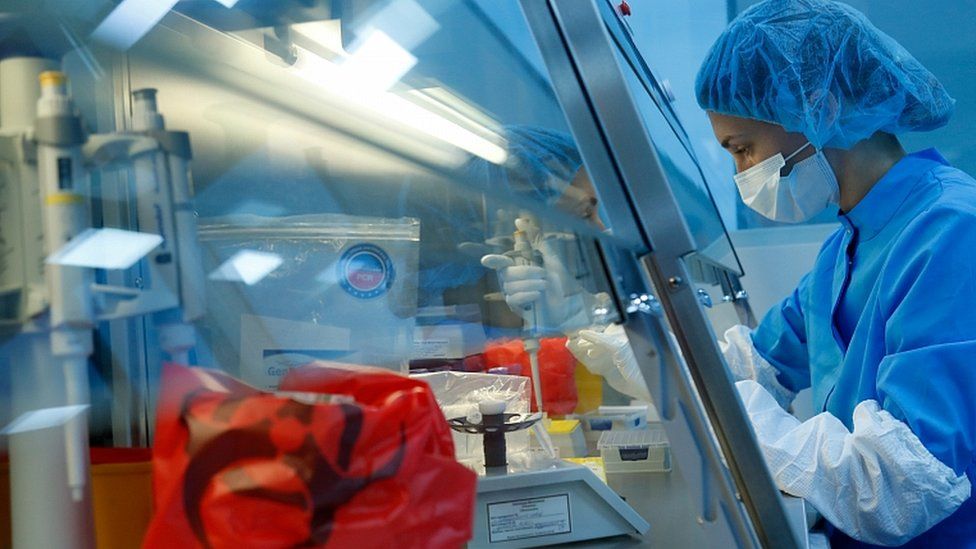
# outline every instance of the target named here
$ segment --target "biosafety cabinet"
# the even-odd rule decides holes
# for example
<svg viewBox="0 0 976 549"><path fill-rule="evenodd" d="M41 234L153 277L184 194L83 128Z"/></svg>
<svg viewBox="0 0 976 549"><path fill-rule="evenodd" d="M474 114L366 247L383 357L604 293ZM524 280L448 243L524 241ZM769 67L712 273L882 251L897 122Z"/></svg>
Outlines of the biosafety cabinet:
<svg viewBox="0 0 976 549"><path fill-rule="evenodd" d="M513 0L501 8L470 0L97 0L8 0L0 5L0 422L8 496L0 545L91 547L106 534L88 448L152 447L162 364L170 362L220 370L262 391L274 391L288 370L314 360L376 366L429 380L448 419L478 422L469 410L451 407L467 382L513 393L508 410L528 419L540 400L550 428L510 433L507 450L539 454L545 438L578 462L508 458L509 467L485 467L478 434L455 434L456 455L480 472L472 547L528 547L579 541L594 546L806 547L803 505L784 500L773 484L719 352L712 317L755 322L738 279L743 273L668 93L645 63L613 1L600 0ZM565 341L622 325L653 402L637 407L566 351ZM545 271L542 299L517 302L495 272L509 265Z"/></svg>

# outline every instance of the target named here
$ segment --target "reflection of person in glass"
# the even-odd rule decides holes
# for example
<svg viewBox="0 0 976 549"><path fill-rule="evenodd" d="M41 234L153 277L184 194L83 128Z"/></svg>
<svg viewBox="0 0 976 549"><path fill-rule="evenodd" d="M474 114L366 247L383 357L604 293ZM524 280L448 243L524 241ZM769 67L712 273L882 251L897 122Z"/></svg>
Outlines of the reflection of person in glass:
<svg viewBox="0 0 976 549"><path fill-rule="evenodd" d="M545 333L566 335L568 348L589 371L605 378L610 386L623 394L649 402L650 397L623 329L620 325L593 324L593 319L601 316L593 312L608 306L609 298L606 294L589 292L582 288L569 271L566 259L558 244L562 233L545 232L530 219L522 222L521 227L542 259L539 265L515 265L510 262L493 263L490 259L484 263L496 266L501 289L511 310L520 315L536 314L535 319L542 322L535 327ZM516 166L552 166L552 158L561 158L561 167L550 172L562 174L561 178L530 178L520 172L493 167L496 184L506 185L513 191L522 188L512 182L531 180L544 187L533 186L523 190L564 212L570 213L603 229L605 225L599 216L598 199L593 185L569 136L557 132L526 127L509 128L510 144L513 137L519 145L513 149L520 152ZM533 314L529 312L528 306L536 308ZM516 229L513 222L508 231Z"/></svg>
<svg viewBox="0 0 976 549"><path fill-rule="evenodd" d="M768 313L754 332L740 326L726 333L725 352L738 386L775 480L784 492L807 499L828 519L832 546L897 545L908 542L913 547L976 547L976 503L969 497L976 470L976 316L970 311L976 295L972 250L976 247L976 180L949 165L934 149L906 155L896 135L907 131L936 129L948 122L954 103L937 80L906 51L849 6L827 0L767 0L743 12L716 41L701 68L696 85L699 104L708 111L716 137L736 160L736 184L745 203L769 219L800 222L830 206L839 206L840 227L824 244L813 268L791 295ZM811 388L817 416L801 423L782 408L803 388Z"/></svg>
<svg viewBox="0 0 976 549"><path fill-rule="evenodd" d="M582 167L582 161L571 137L566 133L535 126L508 126L503 130L507 145L508 161L501 165L473 158L465 171L472 187L490 189L492 195L504 197L499 201L488 200L485 208L489 222L487 247L482 248L496 254L510 252L513 246L512 237L516 229L516 221L523 213L504 198L539 204L540 208L554 207L567 212L576 212L580 217L598 220L595 195ZM585 306L582 302L592 297L582 291L574 274L575 266L565 252L572 237L567 232L549 230L547 222L525 214L538 230L531 231L533 251L551 268L525 266L530 272L528 279L538 279L528 284L551 284L553 311L546 311L549 320L561 323L568 317L582 318ZM510 308L493 301L482 301L483 315L490 337L518 335L524 320L516 313L525 312L519 307ZM471 289L460 288L445 292L445 304L470 302ZM478 287L476 293L479 298L497 291L492 275L490 283ZM546 334L560 331L547 320L540 326Z"/></svg>

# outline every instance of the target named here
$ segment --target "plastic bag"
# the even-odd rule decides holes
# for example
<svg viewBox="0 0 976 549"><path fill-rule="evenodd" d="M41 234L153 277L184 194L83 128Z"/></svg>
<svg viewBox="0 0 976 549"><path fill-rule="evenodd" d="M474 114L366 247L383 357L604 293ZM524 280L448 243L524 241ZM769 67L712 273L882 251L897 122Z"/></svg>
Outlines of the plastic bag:
<svg viewBox="0 0 976 549"><path fill-rule="evenodd" d="M486 399L500 400L506 403L505 413L528 414L530 407L530 380L526 377L514 375L502 375L468 372L445 371L432 373L412 374L411 377L425 382L430 386L446 418L465 417L479 411L479 403ZM464 462L472 462L483 467L483 435L462 433L451 430L457 459ZM509 432L506 436L507 448L509 455L526 450L529 446L529 430Z"/></svg>
<svg viewBox="0 0 976 549"><path fill-rule="evenodd" d="M148 548L165 547L460 547L471 535L476 476L454 460L451 434L429 388L424 383L381 369L317 363L292 370L282 381L282 393L264 393L218 371L165 365L158 409L153 465L156 512L143 545Z"/></svg>
<svg viewBox="0 0 976 549"><path fill-rule="evenodd" d="M330 214L270 217L243 214L201 220L198 233L208 274L207 293L211 313L203 320L201 333L214 363L252 385L273 391L285 371L318 358L354 364L368 364L406 373L408 357L412 351L417 302L420 222L414 218L393 219ZM257 276L264 261L273 267L263 276Z"/></svg>

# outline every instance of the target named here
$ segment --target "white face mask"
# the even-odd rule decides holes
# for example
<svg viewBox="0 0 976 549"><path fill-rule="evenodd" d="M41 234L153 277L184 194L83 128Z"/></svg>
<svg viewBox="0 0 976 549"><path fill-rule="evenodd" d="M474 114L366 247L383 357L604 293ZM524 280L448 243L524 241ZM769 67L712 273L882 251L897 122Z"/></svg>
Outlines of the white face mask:
<svg viewBox="0 0 976 549"><path fill-rule="evenodd" d="M789 160L811 145L809 142L784 159L781 152L734 176L737 187L745 204L767 218L775 221L799 223L809 219L831 204L837 204L839 199L839 186L834 173L822 152L818 150L815 155L796 163L788 175L781 177L780 172Z"/></svg>

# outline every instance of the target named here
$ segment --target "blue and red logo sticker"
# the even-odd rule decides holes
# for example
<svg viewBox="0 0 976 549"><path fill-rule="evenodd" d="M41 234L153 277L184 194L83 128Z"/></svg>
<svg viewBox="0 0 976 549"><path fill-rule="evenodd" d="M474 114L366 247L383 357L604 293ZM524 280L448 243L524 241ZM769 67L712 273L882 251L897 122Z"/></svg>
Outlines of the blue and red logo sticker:
<svg viewBox="0 0 976 549"><path fill-rule="evenodd" d="M373 244L363 243L351 247L342 254L338 264L339 283L346 292L355 297L362 299L368 299L378 297L386 293L394 282L395 272L391 258L384 250Z"/></svg>

